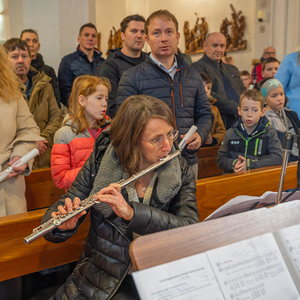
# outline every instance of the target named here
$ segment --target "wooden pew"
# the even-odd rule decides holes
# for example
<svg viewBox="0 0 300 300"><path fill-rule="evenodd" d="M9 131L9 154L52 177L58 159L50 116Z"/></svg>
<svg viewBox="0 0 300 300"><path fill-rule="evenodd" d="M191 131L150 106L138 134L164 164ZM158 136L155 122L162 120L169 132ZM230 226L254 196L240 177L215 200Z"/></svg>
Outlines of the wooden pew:
<svg viewBox="0 0 300 300"><path fill-rule="evenodd" d="M83 247L90 223L88 215L77 233L65 243L54 244L47 242L42 238L40 238L29 245L24 244L23 238L27 236L39 225L45 209L38 209L27 213L0 218L0 281L31 273L77 260ZM197 202L200 214L200 220L202 220L212 212L235 196L243 194L257 196L259 196L268 190L277 191L281 167L273 167L248 171L240 174L232 174L219 176L197 180ZM290 163L287 169L284 189L287 189L296 187L296 175L297 163ZM33 197L29 199L30 207L40 206L39 201L32 198L39 197L41 191L38 188L38 193L33 193ZM60 197L61 193L52 201L54 202ZM33 183L31 190L35 189ZM48 172L44 170L39 172Z"/></svg>
<svg viewBox="0 0 300 300"><path fill-rule="evenodd" d="M24 244L24 237L31 235L32 229L39 226L46 209L40 209L33 211L0 218L0 281L20 276L78 260L80 254L83 248L90 224L89 214L79 228L78 232L66 242L56 244L48 242L42 237L28 245Z"/></svg>
<svg viewBox="0 0 300 300"><path fill-rule="evenodd" d="M51 168L46 168L48 169L33 170L31 174L25 177L26 187L26 191L25 195L27 202L27 209L28 211L32 210L37 209L48 207L54 204L65 192L65 190L57 188L53 182L51 174Z"/></svg>
<svg viewBox="0 0 300 300"><path fill-rule="evenodd" d="M196 195L200 221L202 221L214 211L231 199L239 195L260 196L267 191L277 191L281 170L281 166L275 167L267 167L238 173L236 173L197 180L197 190ZM285 177L284 190L295 188L297 185L297 163L293 162L288 164Z"/></svg>
<svg viewBox="0 0 300 300"><path fill-rule="evenodd" d="M50 169L34 170L29 176L25 177L26 185L26 195L28 212L0 218L0 281L32 273L78 260L80 254L83 248L90 224L90 219L87 215L78 232L66 242L55 244L48 242L42 237L28 245L24 244L24 237L30 235L33 229L39 226L46 209L44 209L57 201L65 191L56 187L52 180Z"/></svg>
<svg viewBox="0 0 300 300"><path fill-rule="evenodd" d="M205 178L213 176L222 175L223 171L216 165L217 156L220 146L218 145L219 146L205 147L201 147L200 149L197 153L198 161L198 179Z"/></svg>

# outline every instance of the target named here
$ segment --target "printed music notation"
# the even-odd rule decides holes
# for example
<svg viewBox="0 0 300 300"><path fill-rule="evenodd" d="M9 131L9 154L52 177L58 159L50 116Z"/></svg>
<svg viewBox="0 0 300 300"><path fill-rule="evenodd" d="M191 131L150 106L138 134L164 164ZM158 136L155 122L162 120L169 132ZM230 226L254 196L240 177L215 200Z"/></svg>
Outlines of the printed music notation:
<svg viewBox="0 0 300 300"><path fill-rule="evenodd" d="M280 299L293 300L300 299L299 293L300 289L300 225L282 229L273 234L269 233L189 257L134 273L133 277L142 300L172 300L205 300L209 299L216 300L269 300Z"/></svg>

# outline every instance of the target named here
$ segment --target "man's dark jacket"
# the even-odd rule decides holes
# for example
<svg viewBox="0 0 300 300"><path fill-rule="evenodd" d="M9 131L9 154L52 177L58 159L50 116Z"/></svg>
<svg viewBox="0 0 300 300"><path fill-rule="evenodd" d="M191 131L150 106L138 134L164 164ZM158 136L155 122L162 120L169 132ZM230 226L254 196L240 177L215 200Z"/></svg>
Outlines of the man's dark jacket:
<svg viewBox="0 0 300 300"><path fill-rule="evenodd" d="M101 57L102 53L96 49L94 51L94 58L92 62L89 61L86 54L80 50L80 46L78 46L75 52L68 55L63 58L60 64L58 74L58 80L61 97L61 101L64 105L68 107L68 101L72 87L73 82L78 76L87 74L97 76L99 76L101 65L103 63L104 59Z"/></svg>
<svg viewBox="0 0 300 300"><path fill-rule="evenodd" d="M119 83L116 102L118 108L130 95L150 95L163 101L168 105L172 112L174 117L175 128L178 130L180 135L185 134L194 123L198 129L197 131L201 138L202 143L204 143L211 129L214 117L200 76L197 71L189 66L176 55L178 65L178 69L175 74L173 79L164 71L154 63L147 54L146 60L137 66L124 72ZM183 151L182 156L186 159L188 164L192 166L198 162L196 154L197 150L188 150L186 147Z"/></svg>
<svg viewBox="0 0 300 300"><path fill-rule="evenodd" d="M48 76L52 78L52 79L50 82L51 86L52 85L54 93L57 103L60 109L60 104L61 100L60 93L57 80L56 74L53 68L49 66L44 64L43 58L41 54L37 53L36 59L33 59L31 62L31 66L35 68L38 72L40 72L44 71L44 73Z"/></svg>
<svg viewBox="0 0 300 300"><path fill-rule="evenodd" d="M135 211L131 221L125 221L114 213L107 218L94 207L90 209L91 226L85 245L75 269L64 286L59 289L53 299L77 300L82 299L111 299L121 284L132 265L129 253L129 246L133 239L133 232L143 235L188 225L199 222L199 217L195 194L196 190L195 179L192 169L186 164L185 160L179 157L181 183L181 187L178 193L165 204L157 193L157 187L160 176L155 181L149 205L137 202L131 202L125 189L121 191L124 198ZM78 174L72 185L61 199L48 209L43 218L42 223L50 219L52 212L56 212L59 205L64 205L64 199L68 197L73 200L76 196L83 200L87 198L93 187L95 178L106 150L110 142L108 132L102 132L95 142L94 150ZM59 243L66 240L75 234L84 217L81 217L75 229L66 231L55 229L44 237L48 240ZM121 299L128 300L132 298L125 297Z"/></svg>
<svg viewBox="0 0 300 300"><path fill-rule="evenodd" d="M100 76L108 78L111 84L111 90L109 94L107 110L107 115L112 118L113 118L116 112L116 104L117 90L120 79L123 73L127 70L143 62L146 58L146 52L141 52L140 58L132 58L125 55L121 52L121 48L116 48L108 57L102 64L100 72Z"/></svg>
<svg viewBox="0 0 300 300"><path fill-rule="evenodd" d="M227 99L226 92L224 86L222 77L222 73L227 79L234 90L239 97L245 89L239 75L239 71L236 67L229 64L224 64L222 61L219 63L211 59L205 54L204 54L202 58L196 62L194 62L191 66L199 72L205 72L212 80L212 86L211 93L212 97L217 99L216 105L220 111L225 127L228 128L226 125L228 115L231 120L233 116L238 116L238 103L233 100Z"/></svg>

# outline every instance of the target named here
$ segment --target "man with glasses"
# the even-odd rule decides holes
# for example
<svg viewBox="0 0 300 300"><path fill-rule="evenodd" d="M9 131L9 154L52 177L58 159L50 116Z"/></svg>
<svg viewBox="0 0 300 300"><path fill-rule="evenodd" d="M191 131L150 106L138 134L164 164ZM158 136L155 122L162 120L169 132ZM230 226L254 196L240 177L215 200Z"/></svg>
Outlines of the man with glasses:
<svg viewBox="0 0 300 300"><path fill-rule="evenodd" d="M187 147L183 150L182 155L193 169L197 179L198 169L198 165L197 152L199 148L206 140L210 132L214 116L211 110L202 81L198 72L187 65L180 57L176 55L180 35L178 31L178 23L174 15L166 10L160 10L151 14L146 21L145 26L146 40L151 49L151 53L147 56L145 61L137 66L130 69L123 73L118 87L116 103L118 108L129 96L141 94L153 96L163 101L168 105L172 112L174 117L175 129L179 131L179 140L183 138L186 133L194 123L197 127L197 131L187 142Z"/></svg>
<svg viewBox="0 0 300 300"><path fill-rule="evenodd" d="M262 62L266 59L270 57L276 58L276 52L274 47L270 46L269 46L265 48L264 47L263 54L261 59L261 63L255 65L252 70L251 75L251 83L253 84L257 83L263 79L262 74Z"/></svg>

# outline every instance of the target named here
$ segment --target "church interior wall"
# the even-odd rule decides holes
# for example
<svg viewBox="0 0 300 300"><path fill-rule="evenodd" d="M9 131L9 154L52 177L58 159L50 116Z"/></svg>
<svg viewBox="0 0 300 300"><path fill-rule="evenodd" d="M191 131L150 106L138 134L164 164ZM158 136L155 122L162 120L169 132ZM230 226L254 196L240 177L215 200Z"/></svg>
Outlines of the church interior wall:
<svg viewBox="0 0 300 300"><path fill-rule="evenodd" d="M179 24L179 31L181 36L178 47L184 52L184 43L183 26L185 21L189 21L190 30L196 21L195 11L200 18L205 16L209 32L219 31L221 22L224 18L231 19L231 13L230 4L232 3L237 12L241 10L246 19L247 28L244 35L248 45L246 50L228 52L234 58L236 66L241 70L251 70L251 63L252 59L261 57L263 48L271 44L277 49L277 57L280 61L288 53L295 51L300 42L300 33L297 29L300 25L300 0L254 0L250 1L232 0L188 0L184 1L180 0L112 0L108 1L100 0L50 0L0 0L0 41L13 37L18 37L23 28L32 28L38 31L40 37L41 47L40 51L47 65L52 65L57 72L61 57L76 50L78 31L81 25L88 22L94 22L101 33L101 49L105 58L106 56L108 38L113 26L118 29L121 20L127 15L138 13L146 17L152 12L159 9L168 9L177 17ZM195 54L190 56L194 62L203 56L202 54ZM263 22L258 22L258 11L262 12ZM149 52L150 48L146 44L143 50Z"/></svg>

